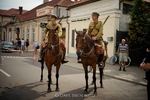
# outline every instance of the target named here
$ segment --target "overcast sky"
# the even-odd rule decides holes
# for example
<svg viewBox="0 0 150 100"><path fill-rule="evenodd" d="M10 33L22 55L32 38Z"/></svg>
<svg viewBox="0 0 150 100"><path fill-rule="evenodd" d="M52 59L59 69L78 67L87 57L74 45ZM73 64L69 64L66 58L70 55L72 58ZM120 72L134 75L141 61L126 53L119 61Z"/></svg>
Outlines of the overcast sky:
<svg viewBox="0 0 150 100"><path fill-rule="evenodd" d="M19 6L23 6L23 9L28 10L30 10L35 7L43 3L43 0L0 0L0 9L4 9L7 10L11 8L17 8L18 10Z"/></svg>
<svg viewBox="0 0 150 100"><path fill-rule="evenodd" d="M43 3L43 0L0 0L0 9L4 9L7 10L13 8L19 9L18 8L20 7L18 6L23 6L23 9L26 10L30 10L39 5ZM75 0L70 0L73 1Z"/></svg>

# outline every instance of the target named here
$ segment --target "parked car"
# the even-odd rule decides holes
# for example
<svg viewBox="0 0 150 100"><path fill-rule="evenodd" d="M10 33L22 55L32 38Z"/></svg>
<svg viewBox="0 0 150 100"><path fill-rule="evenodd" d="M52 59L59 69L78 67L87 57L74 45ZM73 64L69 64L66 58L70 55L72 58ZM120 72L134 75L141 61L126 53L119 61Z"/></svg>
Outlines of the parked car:
<svg viewBox="0 0 150 100"><path fill-rule="evenodd" d="M0 43L1 47L1 51L4 52L12 52L12 50L17 50L17 48L12 42L8 41L3 41Z"/></svg>

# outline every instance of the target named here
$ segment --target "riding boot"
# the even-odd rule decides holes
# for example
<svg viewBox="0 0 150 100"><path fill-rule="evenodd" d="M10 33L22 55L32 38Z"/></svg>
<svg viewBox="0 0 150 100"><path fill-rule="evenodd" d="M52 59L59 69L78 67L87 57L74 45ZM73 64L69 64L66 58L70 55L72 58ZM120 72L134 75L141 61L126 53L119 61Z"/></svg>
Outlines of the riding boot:
<svg viewBox="0 0 150 100"><path fill-rule="evenodd" d="M65 60L65 56L66 52L64 49L63 53L64 55L62 60L62 64L69 62L66 58Z"/></svg>
<svg viewBox="0 0 150 100"><path fill-rule="evenodd" d="M38 62L43 62L44 60L46 50L43 48L42 47L40 54L40 59L38 59Z"/></svg>
<svg viewBox="0 0 150 100"><path fill-rule="evenodd" d="M104 54L100 55L99 54L98 61L98 66L99 68L103 68L104 66L103 62L102 62L104 55Z"/></svg>
<svg viewBox="0 0 150 100"><path fill-rule="evenodd" d="M82 63L80 56L79 55L77 61L78 59L78 63Z"/></svg>

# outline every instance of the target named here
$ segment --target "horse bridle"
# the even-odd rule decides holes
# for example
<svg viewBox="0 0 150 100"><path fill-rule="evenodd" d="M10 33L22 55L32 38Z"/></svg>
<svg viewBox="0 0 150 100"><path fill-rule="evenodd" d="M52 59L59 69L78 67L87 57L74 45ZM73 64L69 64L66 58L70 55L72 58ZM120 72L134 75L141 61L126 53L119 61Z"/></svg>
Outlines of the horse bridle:
<svg viewBox="0 0 150 100"><path fill-rule="evenodd" d="M88 53L85 53L84 50L86 45L85 45L86 43L86 39L85 34L83 38L84 38L83 44L84 42L84 46L82 47L78 47L76 48L80 48L81 55L84 57L88 57L90 55L94 48L94 45L92 48ZM88 34L87 36L89 36Z"/></svg>
<svg viewBox="0 0 150 100"><path fill-rule="evenodd" d="M48 43L50 46L49 50L52 52L53 51L55 52L55 47L59 46L60 45L58 41L58 43L54 43L57 42L55 40L57 39L55 37L56 37L56 34L55 36L54 38L56 39L54 39L55 42L48 42ZM53 55L59 57L61 54L62 53L60 53L56 55L55 55L52 53ZM56 33L52 33L54 34ZM50 33L49 32L49 34L50 34ZM58 38L59 38L59 37L58 36Z"/></svg>

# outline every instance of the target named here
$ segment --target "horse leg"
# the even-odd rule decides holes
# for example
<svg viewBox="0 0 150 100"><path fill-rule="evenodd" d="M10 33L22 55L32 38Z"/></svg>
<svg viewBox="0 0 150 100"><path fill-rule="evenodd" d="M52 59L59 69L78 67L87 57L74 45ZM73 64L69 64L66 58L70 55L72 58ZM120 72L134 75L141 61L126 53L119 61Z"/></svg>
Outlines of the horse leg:
<svg viewBox="0 0 150 100"><path fill-rule="evenodd" d="M100 87L103 88L103 84L102 80L103 76L103 68L99 68L100 76Z"/></svg>
<svg viewBox="0 0 150 100"><path fill-rule="evenodd" d="M59 63L56 67L56 91L59 91L59 86L58 82L59 74L60 65Z"/></svg>
<svg viewBox="0 0 150 100"><path fill-rule="evenodd" d="M94 89L94 95L97 91L96 82L96 64L94 68L93 66L93 77Z"/></svg>
<svg viewBox="0 0 150 100"><path fill-rule="evenodd" d="M41 78L40 80L42 83L43 79L43 72L44 66L44 62L41 62Z"/></svg>
<svg viewBox="0 0 150 100"><path fill-rule="evenodd" d="M49 67L48 70L48 81L49 79L48 84L48 90L46 91L51 92L51 66L46 66Z"/></svg>
<svg viewBox="0 0 150 100"><path fill-rule="evenodd" d="M85 68L84 66L85 74L86 86L85 92L86 91L87 93L88 89L88 74L87 65Z"/></svg>

